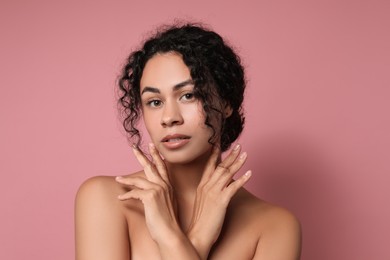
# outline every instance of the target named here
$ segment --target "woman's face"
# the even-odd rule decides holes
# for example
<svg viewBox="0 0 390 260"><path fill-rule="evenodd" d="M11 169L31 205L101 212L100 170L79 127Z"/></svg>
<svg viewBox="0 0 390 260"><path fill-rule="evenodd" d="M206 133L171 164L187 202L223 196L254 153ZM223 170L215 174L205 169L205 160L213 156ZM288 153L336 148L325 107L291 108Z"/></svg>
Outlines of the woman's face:
<svg viewBox="0 0 390 260"><path fill-rule="evenodd" d="M145 125L153 142L166 161L173 163L178 163L182 164L191 162L199 158L211 149L211 145L208 141L213 131L205 125L205 117L201 102L194 95L194 87L189 69L184 63L180 55L175 53L166 53L164 54L156 54L147 62L143 72L140 84L140 88L143 116Z"/></svg>

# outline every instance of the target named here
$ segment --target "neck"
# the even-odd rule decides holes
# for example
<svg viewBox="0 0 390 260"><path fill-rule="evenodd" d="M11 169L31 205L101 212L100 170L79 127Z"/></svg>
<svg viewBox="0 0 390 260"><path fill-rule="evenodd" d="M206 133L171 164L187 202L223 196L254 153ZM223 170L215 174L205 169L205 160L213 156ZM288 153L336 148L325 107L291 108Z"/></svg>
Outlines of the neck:
<svg viewBox="0 0 390 260"><path fill-rule="evenodd" d="M209 158L210 156L211 150L206 153L200 157L195 160L188 163L182 164L174 164L167 162L166 163L167 168L169 173L171 183L179 197L182 196L195 195L196 190L202 177Z"/></svg>
<svg viewBox="0 0 390 260"><path fill-rule="evenodd" d="M180 224L184 230L187 230L189 224L191 219L196 192L211 154L211 148L210 150L195 160L185 164L175 164L166 162L167 169L169 173L171 184L174 189L176 199L178 208L178 217Z"/></svg>

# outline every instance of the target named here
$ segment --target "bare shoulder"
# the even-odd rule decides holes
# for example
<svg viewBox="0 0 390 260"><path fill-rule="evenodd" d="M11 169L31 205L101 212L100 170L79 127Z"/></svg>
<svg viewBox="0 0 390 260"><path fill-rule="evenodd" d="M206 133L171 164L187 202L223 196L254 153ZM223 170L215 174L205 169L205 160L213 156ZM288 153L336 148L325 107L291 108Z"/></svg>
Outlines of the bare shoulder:
<svg viewBox="0 0 390 260"><path fill-rule="evenodd" d="M125 259L129 259L130 251L129 245L128 226L122 204L117 197L121 194L125 192L125 188L117 183L114 176L97 176L88 179L81 185L77 193L75 201L75 215L76 257L77 260L88 259L116 259L120 260Z"/></svg>
<svg viewBox="0 0 390 260"><path fill-rule="evenodd" d="M257 197L245 189L241 189L234 197L232 201L232 207L236 208L239 207L241 211L245 213L256 223L261 224L262 229L271 229L274 225L279 226L283 224L292 228L300 228L300 224L298 220L295 215L288 210L282 207L272 204L261 199Z"/></svg>
<svg viewBox="0 0 390 260"><path fill-rule="evenodd" d="M272 204L258 198L244 189L243 189L238 192L233 201L233 207L240 208L239 212L243 212L241 218L245 218L253 233L254 231L258 239L256 247L255 257L252 259L289 259L294 260L299 259L301 246L301 226L299 221L295 215L285 208Z"/></svg>
<svg viewBox="0 0 390 260"><path fill-rule="evenodd" d="M86 197L102 196L107 195L117 189L114 177L110 176L95 176L88 179L82 183L78 191L76 196L76 200L78 199L82 199Z"/></svg>
<svg viewBox="0 0 390 260"><path fill-rule="evenodd" d="M88 179L82 183L77 193L76 198L76 202L86 200L91 200L90 203L93 203L94 200L96 203L115 202L114 204L119 204L118 201L117 196L127 191L123 186L117 183L114 176L95 176ZM130 175L142 175L141 171Z"/></svg>

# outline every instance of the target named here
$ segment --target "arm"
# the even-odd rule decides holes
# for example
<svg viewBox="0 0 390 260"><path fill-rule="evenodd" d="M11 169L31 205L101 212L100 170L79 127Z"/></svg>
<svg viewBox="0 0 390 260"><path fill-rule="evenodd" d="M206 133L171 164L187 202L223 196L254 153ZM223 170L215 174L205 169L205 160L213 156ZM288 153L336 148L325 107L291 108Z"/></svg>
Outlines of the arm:
<svg viewBox="0 0 390 260"><path fill-rule="evenodd" d="M279 208L273 208L267 217L268 220L266 225L267 227L262 233L259 239L253 260L299 260L301 251L301 229L300 224L296 217L286 210Z"/></svg>
<svg viewBox="0 0 390 260"><path fill-rule="evenodd" d="M232 198L236 193L251 177L251 170L236 180L232 179L245 162L247 157L246 153L241 153L241 148L238 144L223 161L219 163L220 151L215 147L213 151L199 185L197 191L192 219L187 235L201 257L201 259L207 259L212 247L220 235L225 217L227 208Z"/></svg>
<svg viewBox="0 0 390 260"><path fill-rule="evenodd" d="M191 224L185 235L177 220L174 197L165 165L153 144L149 149L153 159L152 163L139 149L134 148L134 153L140 163L143 167L146 178L134 177L118 177L117 181L133 188L128 192L119 196L120 200L136 199L141 201L144 206L146 223L152 238L158 246L162 259L207 259L210 250L220 234L226 213L226 209L232 197L250 178L250 171L233 182L232 178L246 160L246 153L240 154L240 146L236 147L224 161L218 164L220 152L217 148L214 149L200 183L197 192Z"/></svg>
<svg viewBox="0 0 390 260"><path fill-rule="evenodd" d="M82 184L77 194L75 204L75 218L76 260L104 260L108 259L115 260L126 260L130 259L127 226L126 221L120 209L119 204L113 191L111 182L114 182L108 177L94 177Z"/></svg>
<svg viewBox="0 0 390 260"><path fill-rule="evenodd" d="M131 190L117 197L123 201L135 199L141 201L144 207L146 225L152 238L158 247L162 259L196 260L200 259L197 252L182 230L177 220L176 211L176 205L169 179L165 166L154 145L150 145L150 151L154 162L152 162L137 148L133 146L133 152L140 163L143 167L146 178L134 176L122 177L117 177L116 181L129 187Z"/></svg>

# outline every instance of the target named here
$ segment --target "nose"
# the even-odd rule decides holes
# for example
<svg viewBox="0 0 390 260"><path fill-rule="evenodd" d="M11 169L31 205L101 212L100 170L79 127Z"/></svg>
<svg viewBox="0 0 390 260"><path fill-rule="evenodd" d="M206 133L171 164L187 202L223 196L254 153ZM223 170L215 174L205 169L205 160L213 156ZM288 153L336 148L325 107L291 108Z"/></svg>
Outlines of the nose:
<svg viewBox="0 0 390 260"><path fill-rule="evenodd" d="M164 104L163 111L161 120L161 124L163 127L167 127L177 125L181 125L183 122L183 118L180 109L179 105L175 102L167 102Z"/></svg>

